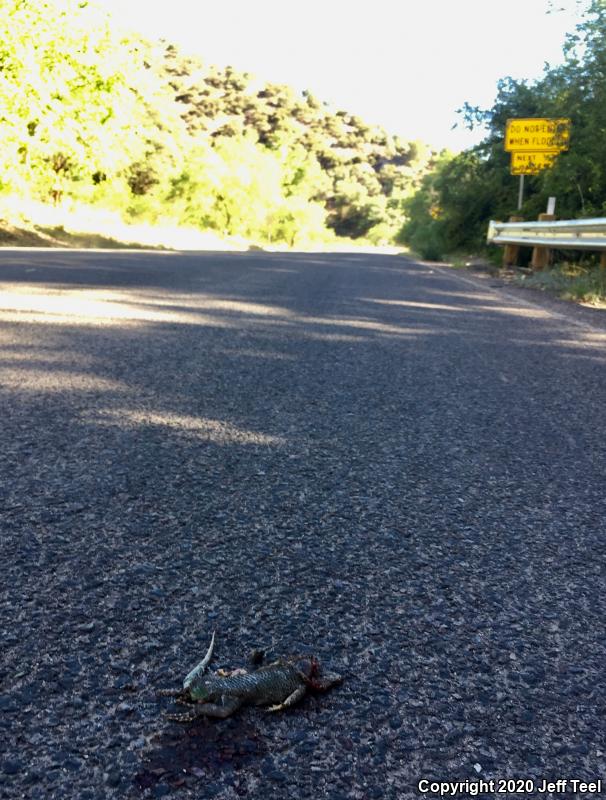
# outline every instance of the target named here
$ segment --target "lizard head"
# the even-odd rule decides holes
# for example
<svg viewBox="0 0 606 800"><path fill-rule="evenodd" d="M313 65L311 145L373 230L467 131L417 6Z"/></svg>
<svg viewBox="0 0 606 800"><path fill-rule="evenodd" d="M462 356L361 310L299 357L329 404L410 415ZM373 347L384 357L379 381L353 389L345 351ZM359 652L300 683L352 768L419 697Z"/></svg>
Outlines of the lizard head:
<svg viewBox="0 0 606 800"><path fill-rule="evenodd" d="M343 678L338 674L322 670L318 659L313 656L312 657L298 658L294 663L303 679L309 688L316 691L325 691L331 687L342 682Z"/></svg>
<svg viewBox="0 0 606 800"><path fill-rule="evenodd" d="M306 682L310 682L320 674L320 665L318 659L313 656L309 657L297 657L294 664Z"/></svg>

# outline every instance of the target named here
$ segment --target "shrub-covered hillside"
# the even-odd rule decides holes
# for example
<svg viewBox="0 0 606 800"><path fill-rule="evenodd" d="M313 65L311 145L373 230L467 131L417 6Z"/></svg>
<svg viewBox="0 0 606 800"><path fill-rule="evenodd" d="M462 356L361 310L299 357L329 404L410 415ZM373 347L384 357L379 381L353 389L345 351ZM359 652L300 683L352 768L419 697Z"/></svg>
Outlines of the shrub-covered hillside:
<svg viewBox="0 0 606 800"><path fill-rule="evenodd" d="M57 204L75 202L119 211L125 218L192 226L262 242L297 242L327 239L331 236L366 237L378 243L390 241L402 223L403 207L435 160L435 154L419 142L405 142L347 112L332 110L308 92L298 94L287 86L258 83L249 75L195 61L169 43L148 41L118 28L104 11L85 0L4 0L0 5L0 24L4 33L0 45L0 192Z"/></svg>

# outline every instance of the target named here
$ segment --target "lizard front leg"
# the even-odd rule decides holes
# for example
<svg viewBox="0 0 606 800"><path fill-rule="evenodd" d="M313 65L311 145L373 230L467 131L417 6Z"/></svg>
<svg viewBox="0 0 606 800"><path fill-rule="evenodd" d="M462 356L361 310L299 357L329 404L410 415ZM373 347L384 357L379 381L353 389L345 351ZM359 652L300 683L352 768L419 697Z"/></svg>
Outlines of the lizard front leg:
<svg viewBox="0 0 606 800"><path fill-rule="evenodd" d="M301 686L291 693L282 703L268 707L267 711L273 712L286 709L290 707L300 700L305 695L306 691L305 686Z"/></svg>

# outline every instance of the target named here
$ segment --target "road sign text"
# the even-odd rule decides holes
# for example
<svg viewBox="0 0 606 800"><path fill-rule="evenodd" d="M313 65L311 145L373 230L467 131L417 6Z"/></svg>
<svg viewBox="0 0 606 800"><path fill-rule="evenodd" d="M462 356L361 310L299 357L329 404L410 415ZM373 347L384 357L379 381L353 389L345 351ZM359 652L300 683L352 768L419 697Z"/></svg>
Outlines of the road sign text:
<svg viewBox="0 0 606 800"><path fill-rule="evenodd" d="M563 118L531 118L527 119L511 119L507 121L505 140L505 150L512 152L549 152L556 153L568 149L570 136L570 120Z"/></svg>

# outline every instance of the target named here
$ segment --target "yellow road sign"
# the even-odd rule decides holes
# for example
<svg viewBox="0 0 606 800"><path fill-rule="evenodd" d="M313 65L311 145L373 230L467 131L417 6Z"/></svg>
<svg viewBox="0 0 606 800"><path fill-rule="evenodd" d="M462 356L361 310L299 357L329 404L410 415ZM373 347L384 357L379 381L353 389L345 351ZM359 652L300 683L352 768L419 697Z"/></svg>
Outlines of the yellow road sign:
<svg viewBox="0 0 606 800"><path fill-rule="evenodd" d="M506 126L505 145L505 150L512 152L549 152L556 153L568 149L570 136L570 119L562 118L529 118L525 119L509 119Z"/></svg>
<svg viewBox="0 0 606 800"><path fill-rule="evenodd" d="M515 175L532 174L537 174L543 170L552 166L558 153L542 152L511 152L511 174Z"/></svg>

